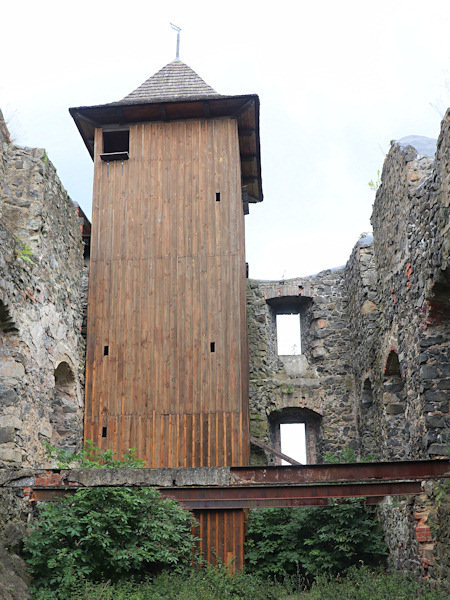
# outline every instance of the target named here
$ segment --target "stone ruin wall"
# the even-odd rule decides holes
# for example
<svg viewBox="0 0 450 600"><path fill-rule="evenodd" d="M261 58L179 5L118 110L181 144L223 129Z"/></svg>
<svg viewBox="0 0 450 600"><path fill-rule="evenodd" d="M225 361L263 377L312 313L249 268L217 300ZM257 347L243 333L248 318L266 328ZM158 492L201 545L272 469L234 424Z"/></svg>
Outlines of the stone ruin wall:
<svg viewBox="0 0 450 600"><path fill-rule="evenodd" d="M250 423L251 435L272 446L279 445L279 440L274 439L274 430L279 423L294 420L306 423L306 435L308 462L321 462L326 452L336 453L349 446L357 451L357 435L354 412L355 400L354 380L351 372L350 347L350 334L346 320L346 301L343 284L343 269L325 271L315 276L274 282L248 280L248 318L250 361ZM300 314L302 354L296 356L278 356L276 338L276 315L291 310ZM258 464L266 462L273 464L277 461L269 454L265 455L258 447L252 445L252 462Z"/></svg>
<svg viewBox="0 0 450 600"><path fill-rule="evenodd" d="M416 459L448 456L450 440L450 362L449 358L450 280L449 257L450 235L449 201L450 165L450 114L449 110L443 121L435 155L427 148L421 153L421 144L430 140L416 140L419 149L406 142L393 143L386 159L372 214L373 236L365 236L357 242L345 268L322 272L315 276L276 282L248 281L248 310L250 353L250 401L251 435L271 443L272 418L280 411L306 408L317 414L320 421L316 459L320 463L326 451L336 452L344 447L356 448L361 458L370 457L376 460ZM395 568L421 572L449 586L450 502L440 483L426 482L422 496L408 499L386 499L380 507L392 564ZM292 357L301 369L294 373L285 357L277 357L274 315L283 306L281 298L290 298L292 308L299 293L309 299L300 311L302 327L302 357ZM254 463L273 462L273 458L252 446Z"/></svg>
<svg viewBox="0 0 450 600"><path fill-rule="evenodd" d="M345 445L357 449L362 457L370 456L383 460L424 458L446 455L449 438L449 314L450 274L449 267L450 224L449 215L449 174L450 110L443 121L435 159L429 151L423 155L411 145L402 141L393 143L384 165L381 185L377 192L372 218L373 234L358 241L346 266L307 277L273 282L248 280L248 307L250 362L250 410L252 435L270 444L272 415L288 409L308 409L321 419L316 458L319 463L325 452L341 450ZM299 312L302 326L302 356L277 357L275 314L285 312ZM254 461L270 459L254 448Z"/></svg>
<svg viewBox="0 0 450 600"><path fill-rule="evenodd" d="M308 451L311 462L322 462L327 452L335 453L349 446L362 456L372 455L382 459L418 458L444 455L448 444L449 418L448 302L449 290L449 117L447 113L437 147L436 159L418 154L413 146L394 143L387 157L372 216L374 235L359 239L346 266L312 276L273 282L248 280L248 314L250 357L250 403L251 435L270 445L276 444L276 427L284 420L304 420L309 428ZM82 441L82 396L84 363L83 314L86 304L87 279L83 259L80 217L60 183L44 150L17 147L11 142L5 124L0 117L0 326L0 467L43 466L43 441L74 450ZM423 569L437 579L450 570L448 554L450 513L448 498L436 503L439 487L426 484L423 496L408 500L386 500L382 509L392 565L402 569ZM302 355L293 357L277 356L275 314L292 311L300 313L302 325ZM28 513L20 498L0 499L0 507L7 507L8 520L14 511ZM275 463L272 455L252 445L252 464ZM26 260L23 243L30 246L32 264Z"/></svg>
<svg viewBox="0 0 450 600"><path fill-rule="evenodd" d="M38 466L44 463L44 441L69 449L78 449L82 439L84 342L81 332L84 298L81 290L83 267L82 222L76 208L69 198L44 150L19 147L11 142L3 118L0 112L0 240L2 251L0 255L0 466Z"/></svg>
<svg viewBox="0 0 450 600"><path fill-rule="evenodd" d="M349 301L349 318L353 347L355 383L358 392L357 413L361 448L363 453L374 453L377 447L382 459L423 458L445 455L448 438L450 381L449 360L449 299L450 289L448 249L450 235L448 209L449 198L448 187L450 114L443 121L435 158L421 154L411 145L400 143L393 144L384 164L381 185L377 193L372 217L373 243L359 242L355 247L346 269L346 283ZM398 359L397 374L392 371L392 358Z"/></svg>

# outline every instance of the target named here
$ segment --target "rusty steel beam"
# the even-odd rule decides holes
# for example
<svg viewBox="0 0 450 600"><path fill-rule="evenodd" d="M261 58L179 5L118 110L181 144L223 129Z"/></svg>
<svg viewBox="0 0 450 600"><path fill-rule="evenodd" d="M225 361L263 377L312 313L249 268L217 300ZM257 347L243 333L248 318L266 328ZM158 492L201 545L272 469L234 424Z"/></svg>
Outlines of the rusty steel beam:
<svg viewBox="0 0 450 600"><path fill-rule="evenodd" d="M367 463L330 464L291 466L268 466L234 467L230 468L231 476L231 485L274 484L286 484L332 482L385 480L402 479L414 479L421 480L429 478L450 477L450 460L417 460L415 461L406 461Z"/></svg>
<svg viewBox="0 0 450 600"><path fill-rule="evenodd" d="M268 467L233 467L220 471L221 478L212 477L212 483L206 483L200 469L191 474L191 483L174 486L163 484L165 469L142 469L141 473L154 474L154 478L140 478L138 484L134 481L122 481L116 485L158 486L163 495L175 498L191 510L248 508L276 506L323 505L331 499L351 497L366 497L369 503L375 503L385 496L394 495L417 494L421 492L421 480L450 477L450 460L422 460L397 462ZM55 482L48 485L33 485L33 498L38 501L56 498L75 491L77 486L67 487ZM84 483L79 486L114 485L114 483ZM172 468L170 481L175 481Z"/></svg>
<svg viewBox="0 0 450 600"><path fill-rule="evenodd" d="M159 489L162 495L176 500L190 510L252 508L298 506L319 506L328 505L331 500L353 497L365 498L366 504L375 504L381 501L386 495L402 495L417 494L422 491L420 481L398 482L400 481L367 484L304 485L278 486L200 487L177 487L173 488L161 487ZM37 487L33 488L33 501L48 501L57 499L76 492L76 488Z"/></svg>
<svg viewBox="0 0 450 600"><path fill-rule="evenodd" d="M275 486L266 485L262 486L241 486L193 488L164 488L160 490L163 495L175 499L190 510L211 509L227 509L287 506L314 505L322 505L333 499L355 497L376 498L399 495L418 494L423 490L420 481L384 481L373 483L366 483L318 484Z"/></svg>
<svg viewBox="0 0 450 600"><path fill-rule="evenodd" d="M163 493L165 497L171 498L176 500L188 510L192 511L199 510L234 510L238 508L250 509L271 508L279 508L309 506L330 506L330 499L320 498L308 499L310 498L284 498L268 499L270 498L256 500L248 499L244 501L228 500L224 499L219 501L210 502L205 500L187 501L182 501L164 491ZM383 500L385 496L375 496L368 498L363 498L366 505L373 505L377 504Z"/></svg>
<svg viewBox="0 0 450 600"><path fill-rule="evenodd" d="M279 496L275 499L265 498L263 501L255 499L251 500L252 508L269 507L310 506L328 506L331 498L284 498ZM209 508L235 508L236 504L236 500L228 500L224 499L220 500L221 507L212 504L218 500L190 499L180 500L173 488L159 488L162 496L174 499L181 503L190 510ZM73 494L77 491L76 488L35 488L33 491L33 500L38 502L51 501L64 497L69 494ZM364 497L364 503L370 505L379 503L385 496L374 496Z"/></svg>

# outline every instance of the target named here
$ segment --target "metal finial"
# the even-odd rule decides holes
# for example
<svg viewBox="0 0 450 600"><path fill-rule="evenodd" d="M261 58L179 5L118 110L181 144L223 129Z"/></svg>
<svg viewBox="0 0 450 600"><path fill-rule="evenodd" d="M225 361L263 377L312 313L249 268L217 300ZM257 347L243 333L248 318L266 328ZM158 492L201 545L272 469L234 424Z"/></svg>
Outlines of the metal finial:
<svg viewBox="0 0 450 600"><path fill-rule="evenodd" d="M177 26L172 23L170 23L171 28L175 30L177 33L177 37L176 56L176 60L179 60L179 56L180 38L180 34L181 28Z"/></svg>

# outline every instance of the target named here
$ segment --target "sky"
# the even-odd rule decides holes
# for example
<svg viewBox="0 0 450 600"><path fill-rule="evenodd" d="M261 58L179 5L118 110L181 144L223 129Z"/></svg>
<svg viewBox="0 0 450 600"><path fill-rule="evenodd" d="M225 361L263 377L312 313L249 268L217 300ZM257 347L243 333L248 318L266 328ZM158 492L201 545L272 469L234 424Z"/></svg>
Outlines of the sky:
<svg viewBox="0 0 450 600"><path fill-rule="evenodd" d="M360 234L371 231L370 216L374 193L367 184L376 178L392 140L413 134L436 138L446 109L450 104L450 2L446 0L380 0L376 2L345 0L281 0L277 3L251 0L221 3L199 0L166 2L101 0L69 2L23 0L2 5L0 43L0 105L16 144L45 148L71 198L90 216L93 163L69 114L68 107L106 103L122 98L175 57L176 35L169 25L171 21L182 28L180 58L221 94L258 93L261 103L261 149L264 202L250 207L250 215L246 216L246 249L251 278L276 279L303 276L345 264Z"/></svg>

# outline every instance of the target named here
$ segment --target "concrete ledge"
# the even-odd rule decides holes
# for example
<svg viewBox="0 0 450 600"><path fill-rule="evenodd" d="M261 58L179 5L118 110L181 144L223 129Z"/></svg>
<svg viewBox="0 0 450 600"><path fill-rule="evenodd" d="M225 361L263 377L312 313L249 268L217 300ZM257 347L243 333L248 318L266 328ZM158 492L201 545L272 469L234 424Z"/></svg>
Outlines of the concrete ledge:
<svg viewBox="0 0 450 600"><path fill-rule="evenodd" d="M145 486L171 487L176 486L225 486L230 484L230 469L225 467L200 467L196 468L128 468L106 469L78 469L68 471L64 479L69 484L77 484L83 486L128 486L132 487Z"/></svg>

